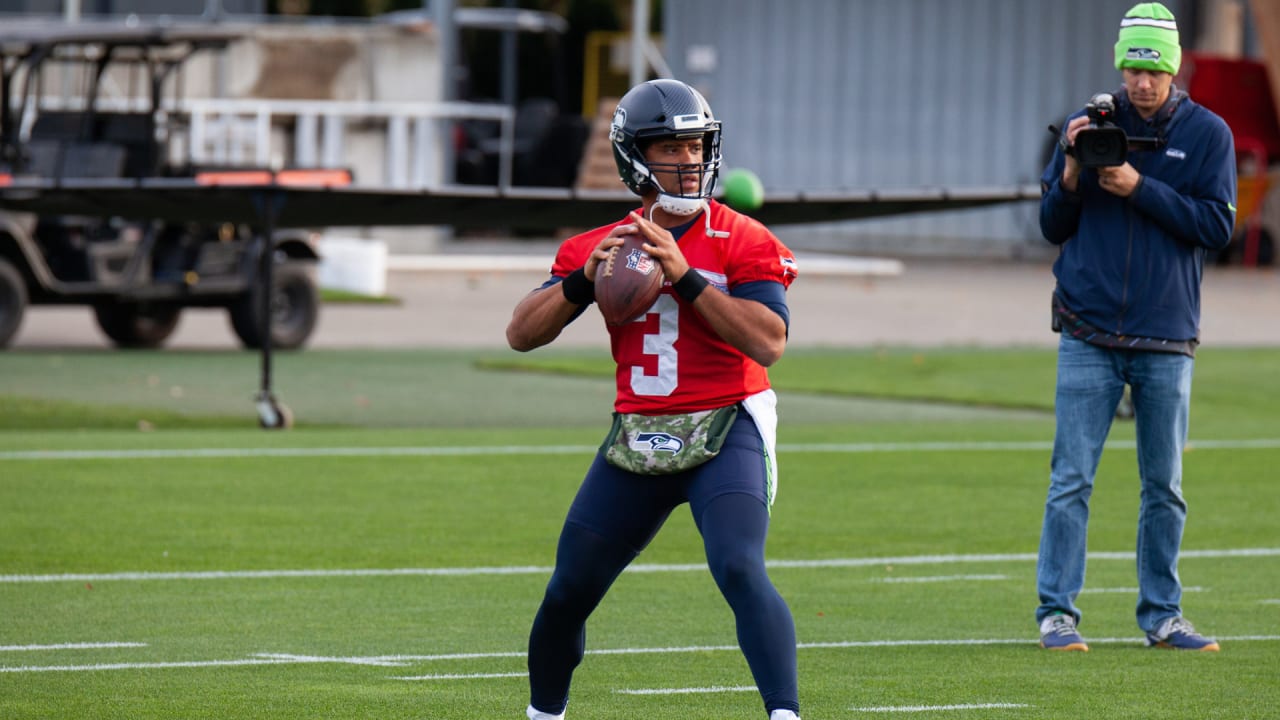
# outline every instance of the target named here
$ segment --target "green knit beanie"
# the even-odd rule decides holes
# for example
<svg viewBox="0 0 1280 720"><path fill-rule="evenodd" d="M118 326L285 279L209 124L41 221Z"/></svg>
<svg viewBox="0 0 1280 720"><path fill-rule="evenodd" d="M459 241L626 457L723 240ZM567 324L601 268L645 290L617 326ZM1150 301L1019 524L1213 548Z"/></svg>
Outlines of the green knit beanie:
<svg viewBox="0 0 1280 720"><path fill-rule="evenodd" d="M1161 71L1176 74L1180 66L1181 54L1178 30L1174 16L1163 4L1156 2L1138 3L1128 11L1121 24L1118 41L1115 46L1115 67L1120 70L1124 68Z"/></svg>

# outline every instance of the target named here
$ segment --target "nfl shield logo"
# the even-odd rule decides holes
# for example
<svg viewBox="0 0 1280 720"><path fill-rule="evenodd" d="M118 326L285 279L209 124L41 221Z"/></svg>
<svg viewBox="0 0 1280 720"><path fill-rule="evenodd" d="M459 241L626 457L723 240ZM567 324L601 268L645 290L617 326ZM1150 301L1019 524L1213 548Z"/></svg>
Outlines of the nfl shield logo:
<svg viewBox="0 0 1280 720"><path fill-rule="evenodd" d="M653 259L647 254L637 248L631 250L626 259L626 267L631 270L647 275L651 273L655 266Z"/></svg>

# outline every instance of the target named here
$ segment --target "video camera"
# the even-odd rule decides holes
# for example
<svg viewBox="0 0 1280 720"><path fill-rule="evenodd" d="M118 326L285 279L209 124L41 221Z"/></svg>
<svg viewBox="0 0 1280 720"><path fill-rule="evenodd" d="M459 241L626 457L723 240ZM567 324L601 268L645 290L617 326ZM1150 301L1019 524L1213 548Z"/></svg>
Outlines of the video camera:
<svg viewBox="0 0 1280 720"><path fill-rule="evenodd" d="M1124 130L1114 123L1115 103L1114 97L1109 93L1098 93L1092 97L1085 108L1090 121L1089 127L1078 132L1071 150L1074 156L1083 167L1096 167L1119 166L1126 162L1128 151L1128 137Z"/></svg>
<svg viewBox="0 0 1280 720"><path fill-rule="evenodd" d="M1048 129L1059 136L1062 149L1076 158L1082 167L1090 168L1116 166L1124 164L1130 151L1156 150L1164 145L1163 138L1130 138L1125 131L1115 123L1114 116L1116 109L1114 96L1109 93L1098 93L1093 96L1085 107L1091 124L1078 132L1073 145L1067 145L1065 135L1051 124Z"/></svg>

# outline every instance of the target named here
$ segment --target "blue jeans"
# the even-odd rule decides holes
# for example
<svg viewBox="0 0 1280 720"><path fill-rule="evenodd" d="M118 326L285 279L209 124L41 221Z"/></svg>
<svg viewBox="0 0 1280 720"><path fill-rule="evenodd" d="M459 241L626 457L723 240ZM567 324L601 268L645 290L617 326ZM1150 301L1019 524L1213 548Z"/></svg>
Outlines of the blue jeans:
<svg viewBox="0 0 1280 720"><path fill-rule="evenodd" d="M1193 359L1181 354L1120 350L1094 346L1063 333L1059 345L1056 398L1056 431L1038 561L1037 582L1040 604L1036 613L1037 622L1058 611L1082 618L1075 601L1084 584L1089 502L1100 457L1125 385L1129 384L1135 413L1138 471L1142 483L1136 554L1139 592L1136 614L1139 628L1152 632L1164 619L1180 615L1181 588L1177 565L1187 509L1181 493L1182 455L1187 436Z"/></svg>

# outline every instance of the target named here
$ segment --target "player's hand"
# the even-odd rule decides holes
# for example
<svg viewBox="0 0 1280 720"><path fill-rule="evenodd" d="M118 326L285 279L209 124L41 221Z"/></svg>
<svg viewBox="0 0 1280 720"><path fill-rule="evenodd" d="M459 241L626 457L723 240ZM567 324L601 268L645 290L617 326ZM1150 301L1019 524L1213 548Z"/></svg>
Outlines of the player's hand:
<svg viewBox="0 0 1280 720"><path fill-rule="evenodd" d="M650 256L660 264L667 280L673 283L682 278L689 269L689 265L675 239L668 230L633 211L630 215L632 225L623 227L629 227L643 235L646 242L644 249Z"/></svg>
<svg viewBox="0 0 1280 720"><path fill-rule="evenodd" d="M594 282L600 264L608 259L609 252L612 248L622 244L622 237L630 231L623 231L624 226L620 226L613 229L597 246L588 257L583 268L585 276L589 281Z"/></svg>
<svg viewBox="0 0 1280 720"><path fill-rule="evenodd" d="M1106 191L1122 198L1126 198L1132 195L1141 180L1141 176L1133 166L1126 162L1122 165L1110 167L1101 167L1097 169L1100 186Z"/></svg>

